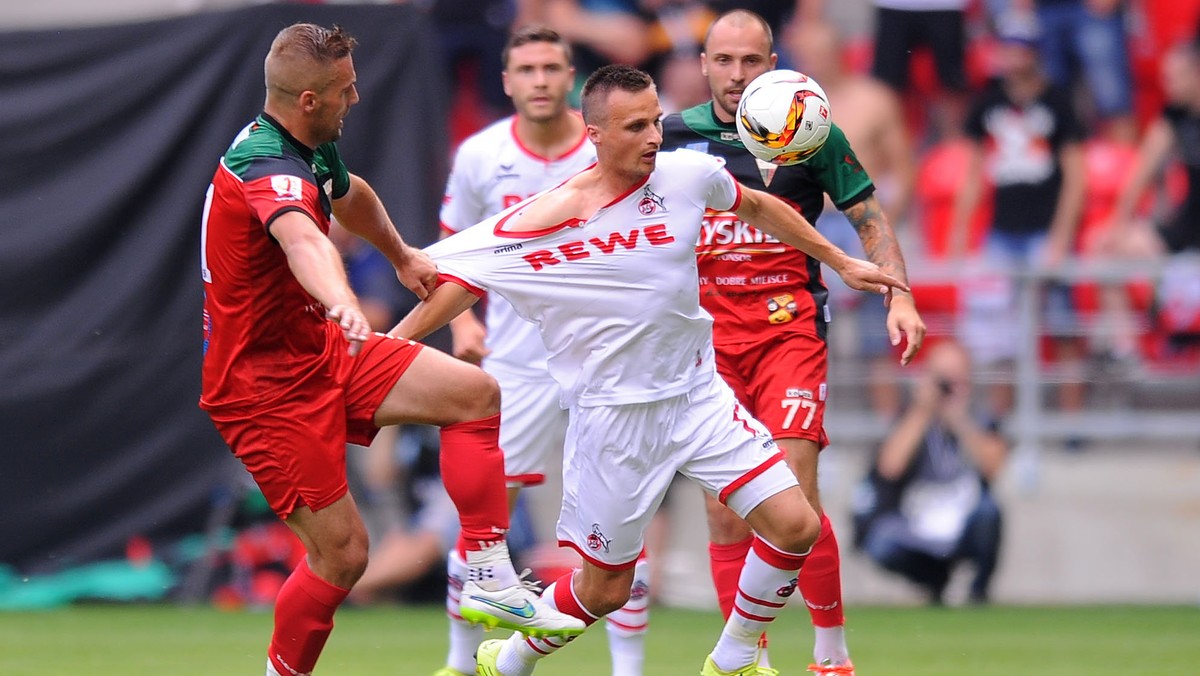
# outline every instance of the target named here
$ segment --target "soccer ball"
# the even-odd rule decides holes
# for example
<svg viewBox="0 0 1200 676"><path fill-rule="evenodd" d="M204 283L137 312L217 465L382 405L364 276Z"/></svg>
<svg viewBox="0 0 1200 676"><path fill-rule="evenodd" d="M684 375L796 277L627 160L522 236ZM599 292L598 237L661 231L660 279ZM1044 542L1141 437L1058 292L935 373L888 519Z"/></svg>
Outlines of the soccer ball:
<svg viewBox="0 0 1200 676"><path fill-rule="evenodd" d="M773 70L758 76L743 91L736 114L736 126L740 139L750 153L759 159L778 165L794 165L806 161L819 151L828 137L831 127L831 114L827 96L816 82L802 73L790 70Z"/></svg>

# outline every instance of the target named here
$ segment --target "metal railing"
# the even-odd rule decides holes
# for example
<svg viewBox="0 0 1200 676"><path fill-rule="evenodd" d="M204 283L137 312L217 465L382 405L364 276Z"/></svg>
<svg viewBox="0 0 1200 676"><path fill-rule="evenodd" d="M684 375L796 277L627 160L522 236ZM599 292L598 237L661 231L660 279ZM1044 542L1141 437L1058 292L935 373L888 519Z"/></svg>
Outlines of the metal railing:
<svg viewBox="0 0 1200 676"><path fill-rule="evenodd" d="M909 274L915 290L924 285L957 285L960 310L950 317L924 313L932 335L958 335L964 295L980 280L1003 278L1016 284L1016 350L1011 369L989 370L976 383L1008 383L1014 386L1015 406L1004 427L1014 442L1014 465L1025 484L1036 483L1038 454L1045 443L1070 439L1093 440L1168 441L1200 446L1200 367L1193 361L1155 368L1155 364L1136 361L1114 370L1101 369L1093 358L1079 375L1095 389L1107 390L1109 397L1097 397L1081 412L1064 412L1046 408L1045 388L1071 379L1063 371L1043 367L1041 352L1045 315L1041 307L1042 291L1051 281L1071 284L1124 285L1134 281L1148 281L1157 288L1164 272L1164 262L1104 261L1075 258L1053 268L997 269L979 261L957 263L909 261ZM830 383L834 398L825 422L834 439L864 443L876 442L886 432L889 422L871 411L864 401L855 406L854 398L837 398L838 391L855 391L871 377L861 365L840 363L836 357L831 360ZM1200 290L1200 256L1178 256L1171 258L1173 274L1193 275ZM1104 322L1080 321L1068 333L1091 340L1104 338ZM896 376L904 382L912 381L919 371L903 370ZM1064 335L1058 325L1053 335ZM833 331L839 330L836 318Z"/></svg>

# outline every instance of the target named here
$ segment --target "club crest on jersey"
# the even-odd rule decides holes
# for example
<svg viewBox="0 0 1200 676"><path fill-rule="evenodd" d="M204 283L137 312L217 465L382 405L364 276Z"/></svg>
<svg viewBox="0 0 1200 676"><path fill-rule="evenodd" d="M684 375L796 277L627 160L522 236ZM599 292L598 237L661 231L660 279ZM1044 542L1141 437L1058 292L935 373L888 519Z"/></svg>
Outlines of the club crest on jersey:
<svg viewBox="0 0 1200 676"><path fill-rule="evenodd" d="M793 294L782 294L768 299L766 304L769 313L768 318L769 323L774 324L780 324L789 322L795 319L798 309Z"/></svg>
<svg viewBox="0 0 1200 676"><path fill-rule="evenodd" d="M755 158L756 164L759 170L760 176L763 180L764 186L769 186L771 183L778 168L778 165Z"/></svg>
<svg viewBox="0 0 1200 676"><path fill-rule="evenodd" d="M275 201L301 201L303 198L303 182L299 177L288 175L273 175L270 179L271 187L275 191L277 196Z"/></svg>
<svg viewBox="0 0 1200 676"><path fill-rule="evenodd" d="M659 210L666 211L663 197L653 192L648 186L643 189L643 196L639 203L638 208L639 212L643 215L651 215L655 213Z"/></svg>
<svg viewBox="0 0 1200 676"><path fill-rule="evenodd" d="M601 551L608 552L611 539L605 537L598 523L592 524L592 532L586 536L586 546L593 551Z"/></svg>

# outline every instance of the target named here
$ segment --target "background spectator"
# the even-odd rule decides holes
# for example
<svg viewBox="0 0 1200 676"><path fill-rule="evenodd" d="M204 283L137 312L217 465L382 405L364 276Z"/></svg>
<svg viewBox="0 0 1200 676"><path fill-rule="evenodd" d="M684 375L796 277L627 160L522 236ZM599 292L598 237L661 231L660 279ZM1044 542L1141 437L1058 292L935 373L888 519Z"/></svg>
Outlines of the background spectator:
<svg viewBox="0 0 1200 676"><path fill-rule="evenodd" d="M940 604L955 565L968 560L976 570L968 592L971 603L988 602L990 581L995 570L1001 543L1001 512L989 488L1002 469L1007 453L1007 443L997 434L997 421L972 415L971 363L967 352L959 343L944 341L927 349L924 374L917 384L911 404L882 443L855 507L856 542L880 565L923 587L933 604Z"/></svg>
<svg viewBox="0 0 1200 676"><path fill-rule="evenodd" d="M1115 140L1131 143L1138 136L1133 114L1133 83L1123 0L1013 0L1011 9L1022 12L1035 11L1042 28L1040 47L1042 67L1051 81L1061 88L1069 89L1081 82L1091 109L1104 134Z"/></svg>
<svg viewBox="0 0 1200 676"><path fill-rule="evenodd" d="M959 260L966 253L970 217L978 204L986 181L994 186L994 214L983 252L993 276L980 280L966 295L966 313L962 325L963 338L979 363L1003 365L1015 357L1018 346L1016 327L1017 280L1006 274L1036 267L1058 265L1071 253L1083 203L1085 187L1082 143L1084 134L1068 95L1046 79L1039 66L1037 22L1031 15L1008 14L997 23L999 77L972 105L964 131L972 143L971 156L956 206L950 250L951 260ZM1079 341L1069 337L1074 323L1069 287L1050 283L1047 296L1047 332L1057 336L1054 342L1055 357L1079 368ZM1072 373L1060 391L1060 405L1067 410L1081 410L1083 403L1082 373ZM1000 416L1012 409L1012 387L998 386L992 391L992 412Z"/></svg>
<svg viewBox="0 0 1200 676"><path fill-rule="evenodd" d="M965 17L968 0L874 0L877 7L873 74L903 95L908 89L911 58L914 49L928 47L932 52L942 92L932 111L934 131L942 138L956 136L961 126L967 93L967 83L964 65L966 40Z"/></svg>
<svg viewBox="0 0 1200 676"><path fill-rule="evenodd" d="M1092 248L1102 255L1124 258L1163 260L1165 256L1185 251L1200 252L1200 49L1195 41L1176 45L1166 54L1162 63L1162 84L1167 104L1159 118L1152 122L1141 143L1132 176L1122 189L1110 221ZM1181 205L1165 218L1144 218L1139 212L1147 191L1161 174L1172 155L1178 155L1187 171L1187 190ZM1126 359L1134 353L1136 336L1133 321L1129 315L1128 298L1123 285L1113 285L1104 290L1105 305L1115 329L1110 348L1117 359ZM1164 275L1163 286L1177 284L1185 289L1181 294L1186 296L1195 274L1193 269L1188 275ZM1180 334L1200 332L1200 319L1191 327L1185 318L1178 321L1171 320L1170 331ZM1173 297L1175 292L1165 287L1160 296ZM1164 310L1171 311L1170 303L1164 303Z"/></svg>
<svg viewBox="0 0 1200 676"><path fill-rule="evenodd" d="M575 47L574 61L577 71L575 95L571 103L575 108L579 105L578 94L582 84L593 70L608 63L620 63L643 66L651 55L651 15L640 8L637 0L522 0L518 20L522 25L533 23L545 24L556 31Z"/></svg>

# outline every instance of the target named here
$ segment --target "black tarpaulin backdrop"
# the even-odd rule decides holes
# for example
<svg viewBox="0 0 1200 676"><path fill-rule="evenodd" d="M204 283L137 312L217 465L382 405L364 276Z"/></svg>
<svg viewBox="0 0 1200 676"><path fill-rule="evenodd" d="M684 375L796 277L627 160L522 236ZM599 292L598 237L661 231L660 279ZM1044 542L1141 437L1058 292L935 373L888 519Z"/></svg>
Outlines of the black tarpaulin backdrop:
<svg viewBox="0 0 1200 676"><path fill-rule="evenodd" d="M203 196L218 159L238 131L262 109L262 60L277 30L297 21L344 25L361 43L354 56L362 101L347 117L341 148L349 168L374 184L406 239L424 245L436 236L436 214L446 166L446 86L437 46L421 15L407 6L270 6L131 25L0 34L0 255L0 492L6 504L0 524L0 561L27 571L50 570L117 553L131 534L160 536L200 529L214 488L241 470L198 407L202 289L198 269L198 231Z"/></svg>

